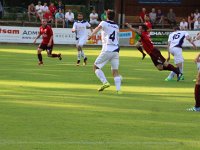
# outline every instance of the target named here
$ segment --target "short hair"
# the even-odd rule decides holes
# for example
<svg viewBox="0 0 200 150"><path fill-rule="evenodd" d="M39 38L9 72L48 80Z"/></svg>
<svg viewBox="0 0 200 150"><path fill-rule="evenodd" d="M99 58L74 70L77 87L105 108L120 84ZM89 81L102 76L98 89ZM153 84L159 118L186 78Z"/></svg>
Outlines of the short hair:
<svg viewBox="0 0 200 150"><path fill-rule="evenodd" d="M148 30L148 27L144 24L142 25L141 25L143 30L146 31Z"/></svg>
<svg viewBox="0 0 200 150"><path fill-rule="evenodd" d="M83 17L83 13L82 12L78 12L77 15L82 15Z"/></svg>
<svg viewBox="0 0 200 150"><path fill-rule="evenodd" d="M114 20L115 16L115 12L113 10L109 9L108 8L106 15L107 13L107 18L110 20Z"/></svg>
<svg viewBox="0 0 200 150"><path fill-rule="evenodd" d="M180 27L176 25L174 27L173 25L173 30L176 30L174 31L179 30L180 30Z"/></svg>

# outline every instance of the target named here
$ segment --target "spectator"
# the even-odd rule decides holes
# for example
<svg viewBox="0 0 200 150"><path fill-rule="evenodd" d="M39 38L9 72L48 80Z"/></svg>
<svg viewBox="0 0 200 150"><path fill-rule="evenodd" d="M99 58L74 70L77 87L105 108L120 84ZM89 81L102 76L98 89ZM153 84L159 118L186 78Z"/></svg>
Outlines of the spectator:
<svg viewBox="0 0 200 150"><path fill-rule="evenodd" d="M43 6L41 5L41 1L38 1L38 6L37 4L35 8L36 10L36 15L40 20L41 21L43 17L43 13L42 10Z"/></svg>
<svg viewBox="0 0 200 150"><path fill-rule="evenodd" d="M107 20L106 11L106 10L103 11L105 12L101 14L101 21L106 21Z"/></svg>
<svg viewBox="0 0 200 150"><path fill-rule="evenodd" d="M52 25L54 20L53 18L53 14L51 13L49 9L45 12L45 13L43 17L44 18L47 20L47 23Z"/></svg>
<svg viewBox="0 0 200 150"><path fill-rule="evenodd" d="M55 16L57 8L56 7L53 2L51 2L49 8L49 9L53 16L54 14Z"/></svg>
<svg viewBox="0 0 200 150"><path fill-rule="evenodd" d="M194 30L200 30L200 17L195 21L194 26Z"/></svg>
<svg viewBox="0 0 200 150"><path fill-rule="evenodd" d="M167 19L169 24L170 24L171 27L176 25L176 16L174 12L173 13L173 9L170 9L167 15Z"/></svg>
<svg viewBox="0 0 200 150"><path fill-rule="evenodd" d="M31 16L35 16L36 18L36 11L35 7L33 3L31 3L28 7L28 17L30 22L31 20ZM37 17L36 20L37 22Z"/></svg>
<svg viewBox="0 0 200 150"><path fill-rule="evenodd" d="M60 10L56 13L55 18L55 25L57 29L57 26L58 22L62 22L63 28L64 28L65 23L64 18L64 14L63 14L61 9L58 9Z"/></svg>
<svg viewBox="0 0 200 150"><path fill-rule="evenodd" d="M144 23L145 19L145 16L147 16L146 11L146 9L144 8L142 8L142 12L140 13L139 18L141 23Z"/></svg>
<svg viewBox="0 0 200 150"><path fill-rule="evenodd" d="M180 23L180 30L187 30L188 28L188 22L185 22L187 21L183 18L181 22Z"/></svg>
<svg viewBox="0 0 200 150"><path fill-rule="evenodd" d="M164 24L164 15L160 9L158 9L157 14L157 18L156 19L158 24Z"/></svg>
<svg viewBox="0 0 200 150"><path fill-rule="evenodd" d="M152 8L152 10L149 14L149 18L151 23L154 24L156 23L156 19L157 15L155 9L156 8Z"/></svg>
<svg viewBox="0 0 200 150"><path fill-rule="evenodd" d="M44 15L49 9L46 2L45 2L42 8L42 11Z"/></svg>
<svg viewBox="0 0 200 150"><path fill-rule="evenodd" d="M194 15L195 22L200 16L200 14L198 9L196 9Z"/></svg>
<svg viewBox="0 0 200 150"><path fill-rule="evenodd" d="M95 26L99 24L98 20L96 19L98 19L98 15L95 10L92 10L92 13L90 15L90 24L93 26Z"/></svg>
<svg viewBox="0 0 200 150"><path fill-rule="evenodd" d="M66 11L65 18L66 28L70 27L69 26L69 23L73 24L74 22L74 14L71 10L70 8L67 13Z"/></svg>
<svg viewBox="0 0 200 150"><path fill-rule="evenodd" d="M188 19L189 29L192 30L194 29L194 21L195 23L194 14L192 12L188 17Z"/></svg>
<svg viewBox="0 0 200 150"><path fill-rule="evenodd" d="M59 0L57 8L58 11L61 10L63 14L64 12L64 7L61 0L60 2Z"/></svg>

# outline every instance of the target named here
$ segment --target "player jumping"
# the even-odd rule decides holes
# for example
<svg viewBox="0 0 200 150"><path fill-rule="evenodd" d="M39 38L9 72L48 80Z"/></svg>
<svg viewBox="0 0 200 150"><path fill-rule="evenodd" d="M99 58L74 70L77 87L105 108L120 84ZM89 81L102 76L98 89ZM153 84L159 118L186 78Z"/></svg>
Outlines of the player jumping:
<svg viewBox="0 0 200 150"><path fill-rule="evenodd" d="M147 26L145 25L139 26L139 30L138 30L134 28L132 28L132 26L130 24L126 23L126 24L131 30L135 32L139 35L140 35L142 44L144 49L151 58L154 64L157 68L157 69L161 71L163 70L167 70L175 72L177 75L177 81L179 81L182 75L179 70L179 69L168 63L168 62L162 55L160 51L156 48L154 46L150 38L149 34L147 30Z"/></svg>
<svg viewBox="0 0 200 150"><path fill-rule="evenodd" d="M119 62L119 38L118 40L119 29L118 25L114 22L115 14L116 13L112 10L108 10L106 13L107 17L107 21L103 21L97 26L89 37L89 39L99 31L102 30L101 32L102 42L102 50L100 54L97 58L94 64L94 70L96 75L100 80L103 84L98 90L98 91L102 91L107 88L110 87L110 83L107 80L105 76L103 71L101 70L109 61L111 64L111 68L114 79L115 84L116 88L118 94L121 94L121 90L120 92L121 86L121 78L118 72Z"/></svg>
<svg viewBox="0 0 200 150"><path fill-rule="evenodd" d="M53 41L53 33L52 29L48 24L47 26L47 21L46 19L42 19L42 24L40 28L39 34L38 35L35 39L33 43L35 44L38 38L42 35L42 41L40 45L39 45L37 50L38 60L39 60L38 64L41 65L43 64L42 56L41 52L45 50L47 51L48 58L49 57L56 57L60 59L60 60L62 59L61 54L52 54L54 42Z"/></svg>
<svg viewBox="0 0 200 150"><path fill-rule="evenodd" d="M173 32L169 35L168 42L168 56L167 61L171 60L170 59L170 52L174 57L174 62L178 68L179 68L181 73L183 74L183 67L184 59L182 53L182 47L184 40L185 39L189 41L193 46L196 50L196 46L192 40L192 39L187 32L188 31L180 31L179 27L174 27L174 32ZM169 74L169 76L164 80L167 81L171 81L173 78L175 74L173 71ZM181 80L184 80L184 76L182 74Z"/></svg>
<svg viewBox="0 0 200 150"><path fill-rule="evenodd" d="M87 28L90 28L91 26L87 21L83 20L83 15L82 13L78 13L78 21L76 21L73 25L72 32L74 33L75 31L76 35L76 40L77 42L76 46L78 51L77 58L77 66L81 65L80 64L81 57L83 57L84 61L83 65L86 65L87 63L87 58L84 53L83 49L82 49L84 44L87 42L88 35Z"/></svg>

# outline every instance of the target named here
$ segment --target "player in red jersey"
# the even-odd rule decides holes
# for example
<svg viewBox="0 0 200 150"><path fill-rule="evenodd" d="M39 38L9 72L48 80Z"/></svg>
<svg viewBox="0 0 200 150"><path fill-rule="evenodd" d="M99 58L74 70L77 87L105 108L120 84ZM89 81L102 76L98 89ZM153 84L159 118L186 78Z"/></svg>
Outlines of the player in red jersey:
<svg viewBox="0 0 200 150"><path fill-rule="evenodd" d="M49 57L56 57L60 59L60 60L62 59L61 54L52 54L53 46L54 45L53 38L53 33L52 29L48 24L47 26L47 21L46 19L42 19L42 25L41 25L39 33L37 37L35 38L34 43L35 44L38 38L42 35L42 41L40 45L38 47L37 52L39 63L37 64L41 65L43 64L42 57L42 56L41 52L45 50L47 51L48 58Z"/></svg>
<svg viewBox="0 0 200 150"><path fill-rule="evenodd" d="M150 35L151 29L152 31L152 26L151 22L150 22L148 17L146 15L144 18L145 23L144 21L144 24L147 26L148 30L147 30ZM142 44L140 39L136 44L136 48L142 53L142 60L145 58L146 54L145 54L141 45Z"/></svg>
<svg viewBox="0 0 200 150"><path fill-rule="evenodd" d="M126 23L126 24L130 29L138 34L141 38L141 42L143 47L147 54L151 57L152 61L157 68L157 69L161 71L163 70L167 70L175 72L177 75L177 81L179 81L182 75L180 72L179 68L177 68L170 64L169 63L162 55L160 51L156 48L154 46L150 38L150 36L147 30L148 30L147 26L145 25L139 26L139 30L136 29L131 26L130 24Z"/></svg>

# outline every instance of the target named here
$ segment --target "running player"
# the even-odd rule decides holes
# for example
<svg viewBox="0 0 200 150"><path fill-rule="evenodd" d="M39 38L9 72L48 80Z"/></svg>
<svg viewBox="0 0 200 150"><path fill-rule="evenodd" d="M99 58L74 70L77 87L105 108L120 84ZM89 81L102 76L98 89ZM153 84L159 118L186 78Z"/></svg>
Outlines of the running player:
<svg viewBox="0 0 200 150"><path fill-rule="evenodd" d="M118 72L119 64L119 40L118 36L119 32L119 28L117 24L114 21L115 16L115 12L113 10L109 10L106 12L107 20L108 21L102 21L94 30L89 37L89 39L99 31L102 30L101 32L102 42L102 50L100 54L97 58L94 64L94 70L96 75L100 80L103 84L98 90L98 91L102 91L107 88L110 87L110 83L107 80L105 76L103 71L101 70L109 61L111 64L111 68L114 79L115 84L117 93L120 94L121 94L121 78Z"/></svg>
<svg viewBox="0 0 200 150"><path fill-rule="evenodd" d="M73 33L76 33L76 39L77 43L76 46L78 51L77 58L77 66L81 65L80 64L81 57L83 57L84 61L83 65L86 65L87 63L87 58L84 53L83 49L82 49L84 44L86 44L88 36L87 28L90 28L91 26L87 21L83 20L84 18L83 19L83 15L82 13L78 13L78 21L74 22L72 30Z"/></svg>
<svg viewBox="0 0 200 150"><path fill-rule="evenodd" d="M174 32L173 32L169 35L168 42L168 56L167 61L171 60L170 59L170 52L174 57L174 62L178 68L179 68L181 73L183 74L183 67L184 59L182 53L182 47L184 40L185 39L189 41L193 46L196 50L196 46L192 40L192 39L187 32L188 31L180 31L179 27L174 27ZM169 74L169 76L164 80L167 81L171 81L173 78L175 74L173 71ZM181 80L184 80L184 76L182 74Z"/></svg>
<svg viewBox="0 0 200 150"><path fill-rule="evenodd" d="M47 21L46 19L42 19L42 24L40 28L39 34L38 35L35 39L33 43L35 44L37 40L41 35L42 37L42 41L40 45L39 45L37 50L38 60L39 60L38 64L41 65L43 64L42 56L41 52L45 50L47 51L48 58L49 57L56 57L60 59L61 60L62 58L60 53L58 54L52 54L54 42L53 41L53 33L52 29L48 24L47 26Z"/></svg>
<svg viewBox="0 0 200 150"><path fill-rule="evenodd" d="M151 41L149 34L147 30L147 26L145 25L139 26L139 30L138 30L134 28L132 28L132 26L130 24L126 23L127 26L133 31L140 35L142 44L144 49L151 58L154 64L157 68L157 69L161 71L163 70L167 70L175 72L177 75L177 81L179 81L182 75L179 70L179 69L168 63L164 57L163 57L158 49L154 47L153 43Z"/></svg>
<svg viewBox="0 0 200 150"><path fill-rule="evenodd" d="M146 55L143 50L141 40L140 40L136 43L136 47L142 54L142 61L144 59ZM145 19L144 25L145 24L147 26L148 30L147 30L150 35L151 29L152 31L152 26L151 22L150 22L148 17L146 15L144 19Z"/></svg>
<svg viewBox="0 0 200 150"><path fill-rule="evenodd" d="M196 83L194 92L195 98L195 106L186 110L191 111L200 111L200 72L199 70L196 78ZM200 63L200 55L199 53L195 60L195 61L199 67Z"/></svg>

